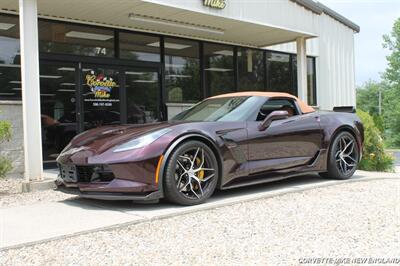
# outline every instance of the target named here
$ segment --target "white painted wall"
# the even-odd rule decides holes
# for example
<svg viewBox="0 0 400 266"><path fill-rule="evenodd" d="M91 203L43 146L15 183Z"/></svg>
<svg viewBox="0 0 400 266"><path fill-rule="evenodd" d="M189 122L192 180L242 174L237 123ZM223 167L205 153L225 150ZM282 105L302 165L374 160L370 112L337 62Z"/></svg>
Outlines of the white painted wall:
<svg viewBox="0 0 400 266"><path fill-rule="evenodd" d="M318 32L319 38L307 39L307 55L316 56L317 86L317 104L322 109L330 110L335 106L343 106L350 105L355 106L356 102L355 87L354 35L354 31L326 14L319 15L319 27ZM265 47L268 49L285 52L296 53L296 42L289 43Z"/></svg>
<svg viewBox="0 0 400 266"><path fill-rule="evenodd" d="M318 28L318 15L295 3L289 0L225 0L227 6L223 9L216 9L203 6L202 0L141 0L144 2L154 3L160 5L174 7L199 13L210 14L217 16L269 26L273 26L277 28L288 29L293 31L314 34Z"/></svg>

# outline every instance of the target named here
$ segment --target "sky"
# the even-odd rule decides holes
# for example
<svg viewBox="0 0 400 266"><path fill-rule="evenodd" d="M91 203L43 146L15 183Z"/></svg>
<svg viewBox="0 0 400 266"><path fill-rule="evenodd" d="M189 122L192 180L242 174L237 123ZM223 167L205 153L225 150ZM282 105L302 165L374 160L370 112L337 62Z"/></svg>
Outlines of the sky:
<svg viewBox="0 0 400 266"><path fill-rule="evenodd" d="M320 2L359 25L361 29L359 33L355 35L355 57L356 79L356 85L359 86L369 80L379 81L381 74L386 68L387 64L386 57L390 52L382 46L383 41L382 34L390 34L395 19L400 17L400 0L318 0Z"/></svg>

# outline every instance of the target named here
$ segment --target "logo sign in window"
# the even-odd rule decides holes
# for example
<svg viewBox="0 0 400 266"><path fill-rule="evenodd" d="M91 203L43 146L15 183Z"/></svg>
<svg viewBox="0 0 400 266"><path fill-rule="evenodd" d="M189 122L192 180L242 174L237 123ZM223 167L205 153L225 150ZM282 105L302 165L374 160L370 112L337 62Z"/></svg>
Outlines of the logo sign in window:
<svg viewBox="0 0 400 266"><path fill-rule="evenodd" d="M225 0L203 0L203 5L206 6L213 8L220 9L224 9L226 7L226 3Z"/></svg>
<svg viewBox="0 0 400 266"><path fill-rule="evenodd" d="M112 106L112 102L119 102L119 99L111 99L111 95L113 88L117 87L117 83L110 77L106 77L105 75L101 74L96 75L94 71L91 71L89 75L88 73L85 78L86 80L86 85L90 88L90 92L94 97L94 99L86 98L85 97L85 101L93 102L93 106Z"/></svg>

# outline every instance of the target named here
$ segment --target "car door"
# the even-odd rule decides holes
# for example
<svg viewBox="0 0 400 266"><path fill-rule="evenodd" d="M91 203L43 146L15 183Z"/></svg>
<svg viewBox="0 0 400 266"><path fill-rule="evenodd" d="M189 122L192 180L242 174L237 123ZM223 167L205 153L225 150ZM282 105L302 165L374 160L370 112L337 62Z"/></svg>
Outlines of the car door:
<svg viewBox="0 0 400 266"><path fill-rule="evenodd" d="M262 115L266 116L266 112L271 112L275 110L288 110L291 115L287 118L273 121L267 129L260 131L258 127L264 117L257 116L259 121L247 121L249 153L248 166L250 174L266 173L271 171L276 172L287 172L288 168L296 167L309 164L317 155L321 146L322 132L320 128L318 113L314 113L302 114L296 102L291 99L269 99L263 106L261 111Z"/></svg>

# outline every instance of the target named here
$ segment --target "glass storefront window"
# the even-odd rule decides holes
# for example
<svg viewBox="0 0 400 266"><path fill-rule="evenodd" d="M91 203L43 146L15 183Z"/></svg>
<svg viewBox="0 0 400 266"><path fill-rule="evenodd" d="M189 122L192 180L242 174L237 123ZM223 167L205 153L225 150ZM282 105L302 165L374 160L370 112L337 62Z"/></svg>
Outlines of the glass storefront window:
<svg viewBox="0 0 400 266"><path fill-rule="evenodd" d="M307 100L309 105L315 106L317 105L316 94L316 87L315 58L313 57L307 57ZM297 59L296 55L293 55L293 82L294 82L293 86L297 92Z"/></svg>
<svg viewBox="0 0 400 266"><path fill-rule="evenodd" d="M315 106L317 105L316 96L316 83L315 62L315 58L311 57L308 57L307 60L307 96L308 104Z"/></svg>
<svg viewBox="0 0 400 266"><path fill-rule="evenodd" d="M0 17L0 99L7 100L21 100L21 84L20 61L20 51L18 17L2 15Z"/></svg>
<svg viewBox="0 0 400 266"><path fill-rule="evenodd" d="M195 103L201 99L200 80L200 71L199 48L198 42L169 38L165 38L165 75L167 94L167 103Z"/></svg>
<svg viewBox="0 0 400 266"><path fill-rule="evenodd" d="M204 43L204 47L205 81L206 87L208 91L211 96L234 91L235 90L234 81L234 71L233 58L234 52L232 46L221 45L217 44Z"/></svg>
<svg viewBox="0 0 400 266"><path fill-rule="evenodd" d="M139 124L153 122L158 119L160 94L159 87L158 77L158 73L156 72L142 70L140 71L125 71L126 79L126 91L127 113L127 119L128 123Z"/></svg>
<svg viewBox="0 0 400 266"><path fill-rule="evenodd" d="M59 153L77 133L76 112L76 89L75 72L76 68L72 65L54 65L42 64L40 67L40 90L41 112L42 140L44 164L54 162Z"/></svg>
<svg viewBox="0 0 400 266"><path fill-rule="evenodd" d="M238 91L259 90L265 90L264 81L264 52L259 50L250 49L244 48L238 48L238 70L239 86Z"/></svg>
<svg viewBox="0 0 400 266"><path fill-rule="evenodd" d="M160 62L160 39L159 37L142 34L131 33L119 32L120 58L125 59L143 61Z"/></svg>
<svg viewBox="0 0 400 266"><path fill-rule="evenodd" d="M71 24L54 22L39 20L39 48L40 52L70 54L87 56L108 57L114 57L114 31L108 29Z"/></svg>
<svg viewBox="0 0 400 266"><path fill-rule="evenodd" d="M273 52L267 52L268 86L268 90L271 91L286 92L297 95L292 88L292 83L290 69L290 55L288 54Z"/></svg>

